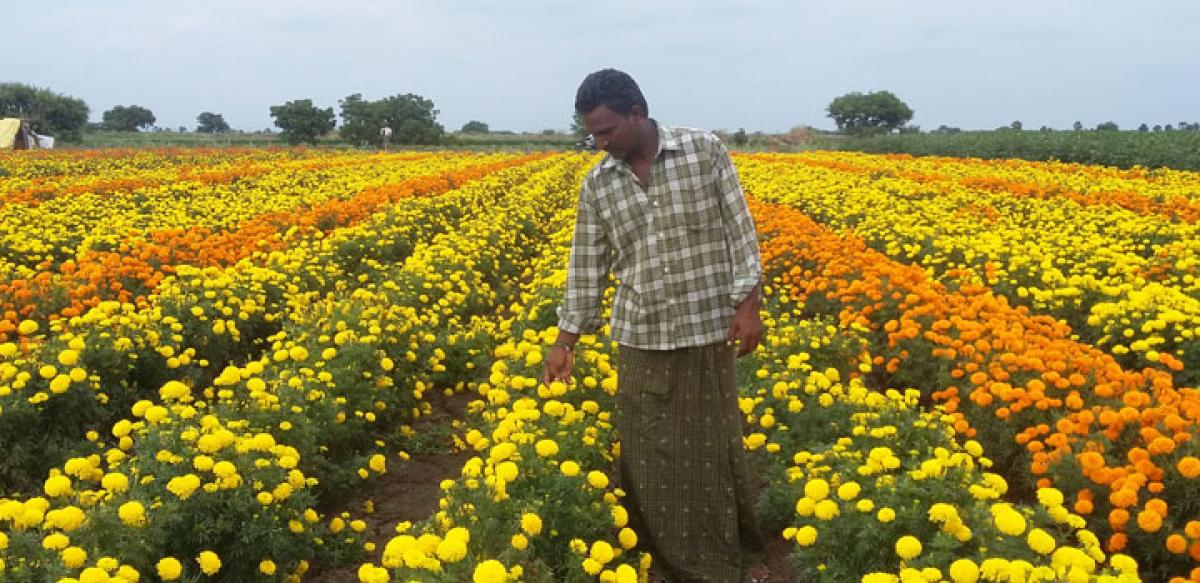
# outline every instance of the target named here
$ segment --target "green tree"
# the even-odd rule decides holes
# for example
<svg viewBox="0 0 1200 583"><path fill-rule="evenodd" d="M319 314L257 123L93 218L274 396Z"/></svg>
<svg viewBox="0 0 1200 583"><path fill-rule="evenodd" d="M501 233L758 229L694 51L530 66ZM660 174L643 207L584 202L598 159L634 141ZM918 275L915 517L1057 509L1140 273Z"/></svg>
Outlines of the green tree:
<svg viewBox="0 0 1200 583"><path fill-rule="evenodd" d="M572 135L579 137L584 137L587 133L582 120L582 116L577 112L573 112L572 121L570 129Z"/></svg>
<svg viewBox="0 0 1200 583"><path fill-rule="evenodd" d="M200 133L222 133L230 131L230 127L221 114L206 111L198 115L197 120L198 125L196 131Z"/></svg>
<svg viewBox="0 0 1200 583"><path fill-rule="evenodd" d="M270 108L270 114L275 120L274 124L281 129L280 136L284 141L291 145L296 145L302 143L316 144L317 138L326 134L333 130L336 124L334 111L332 107L322 109L314 106L311 99L290 101Z"/></svg>
<svg viewBox="0 0 1200 583"><path fill-rule="evenodd" d="M1083 130L1083 126L1082 122L1078 121L1075 121L1072 126L1074 131L1079 131Z"/></svg>
<svg viewBox="0 0 1200 583"><path fill-rule="evenodd" d="M89 108L83 100L55 93L47 89L37 88L19 83L0 83L0 117L18 117L23 119L34 132L52 136L59 140L76 142L80 141L90 113Z"/></svg>
<svg viewBox="0 0 1200 583"><path fill-rule="evenodd" d="M1023 130L1023 123L1019 120L1015 120L1010 124L1009 129L1019 131Z"/></svg>
<svg viewBox="0 0 1200 583"><path fill-rule="evenodd" d="M1119 129L1118 124L1112 121L1108 121L1097 125L1096 130L1101 131L1118 131Z"/></svg>
<svg viewBox="0 0 1200 583"><path fill-rule="evenodd" d="M1141 123L1138 128L1139 133L1140 132L1149 132L1150 128L1149 127L1146 123Z"/></svg>
<svg viewBox="0 0 1200 583"><path fill-rule="evenodd" d="M480 121L472 120L463 125L461 131L464 133L478 133L487 134L490 130L489 125Z"/></svg>
<svg viewBox="0 0 1200 583"><path fill-rule="evenodd" d="M123 132L133 132L150 128L154 125L156 119L151 110L137 105L124 106L118 105L102 114L103 125L106 129Z"/></svg>
<svg viewBox="0 0 1200 583"><path fill-rule="evenodd" d="M914 115L913 110L891 92L885 91L866 93L854 92L837 97L827 107L828 117L833 118L840 131L852 135L867 135L890 132L899 128L909 121Z"/></svg>
<svg viewBox="0 0 1200 583"><path fill-rule="evenodd" d="M443 138L444 128L435 121L438 111L431 100L412 93L388 97L374 102L364 100L360 94L353 94L340 101L342 122L341 135L344 140L353 145L364 146L379 142L381 128L388 127L392 129L391 144L436 144Z"/></svg>
<svg viewBox="0 0 1200 583"><path fill-rule="evenodd" d="M740 146L744 146L749 142L749 138L744 128L739 128L733 135L732 140L735 145Z"/></svg>

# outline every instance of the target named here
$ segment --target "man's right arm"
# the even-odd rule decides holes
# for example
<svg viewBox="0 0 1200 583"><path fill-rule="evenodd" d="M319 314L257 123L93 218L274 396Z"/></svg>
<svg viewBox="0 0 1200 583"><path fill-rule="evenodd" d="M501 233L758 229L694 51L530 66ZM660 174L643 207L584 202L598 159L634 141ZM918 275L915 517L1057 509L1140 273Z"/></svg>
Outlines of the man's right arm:
<svg viewBox="0 0 1200 583"><path fill-rule="evenodd" d="M590 200L586 181L580 197L567 274L567 279L563 302L559 309L559 334L547 357L544 381L565 380L570 377L572 350L580 335L593 332L602 325L600 306L611 265L611 245L603 225Z"/></svg>

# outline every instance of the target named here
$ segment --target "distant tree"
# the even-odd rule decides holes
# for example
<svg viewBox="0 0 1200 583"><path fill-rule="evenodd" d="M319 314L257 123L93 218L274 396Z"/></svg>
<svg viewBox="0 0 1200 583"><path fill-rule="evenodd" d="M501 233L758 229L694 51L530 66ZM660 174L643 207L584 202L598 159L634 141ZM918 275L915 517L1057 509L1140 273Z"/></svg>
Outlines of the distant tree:
<svg viewBox="0 0 1200 583"><path fill-rule="evenodd" d="M362 146L378 142L381 128L388 127L392 129L391 142L398 144L437 144L444 134L444 128L435 121L439 112L432 101L412 93L388 97L374 102L364 100L360 94L353 94L340 101L342 122L341 135L347 143Z"/></svg>
<svg viewBox="0 0 1200 583"><path fill-rule="evenodd" d="M153 126L156 120L154 114L148 109L138 105L123 106L118 105L102 114L103 124L106 129L122 132L133 132Z"/></svg>
<svg viewBox="0 0 1200 583"><path fill-rule="evenodd" d="M488 124L476 120L472 120L463 125L461 131L464 133L480 133L485 134L489 133L489 128Z"/></svg>
<svg viewBox="0 0 1200 583"><path fill-rule="evenodd" d="M929 133L936 134L952 134L961 133L961 128L949 126L942 124L935 129Z"/></svg>
<svg viewBox="0 0 1200 583"><path fill-rule="evenodd" d="M221 114L218 114L206 111L198 115L197 120L198 125L196 131L200 133L222 133L230 131L230 127Z"/></svg>
<svg viewBox="0 0 1200 583"><path fill-rule="evenodd" d="M33 131L39 134L49 135L64 141L77 142L81 140L83 131L88 124L89 108L83 100L55 93L49 90L18 83L0 83L0 117L18 117L23 119Z"/></svg>
<svg viewBox="0 0 1200 583"><path fill-rule="evenodd" d="M1163 131L1174 131L1175 128L1170 124L1166 124L1163 129L1165 130Z"/></svg>
<svg viewBox="0 0 1200 583"><path fill-rule="evenodd" d="M1072 127L1074 131L1079 131L1083 130L1083 126L1082 122L1078 121L1075 121Z"/></svg>
<svg viewBox="0 0 1200 583"><path fill-rule="evenodd" d="M1039 128L1040 133L1041 132L1053 132L1054 130L1055 129L1048 126L1044 125Z"/></svg>
<svg viewBox="0 0 1200 583"><path fill-rule="evenodd" d="M187 130L186 126L182 126L182 125L178 127L178 132L181 133L185 133L188 131Z"/></svg>
<svg viewBox="0 0 1200 583"><path fill-rule="evenodd" d="M1019 131L1023 129L1023 125L1021 121L1015 120L1010 124L1009 128L1013 130Z"/></svg>
<svg viewBox="0 0 1200 583"><path fill-rule="evenodd" d="M744 146L749 142L749 138L744 128L740 128L733 134L732 139L733 143L738 146Z"/></svg>
<svg viewBox="0 0 1200 583"><path fill-rule="evenodd" d="M582 120L582 116L577 112L573 112L572 121L570 129L572 135L579 137L583 137L587 132Z"/></svg>
<svg viewBox="0 0 1200 583"><path fill-rule="evenodd" d="M281 129L280 136L285 142L291 145L297 145L301 143L307 143L315 145L318 137L328 134L335 126L335 115L332 107L322 109L315 106L311 99L288 101L284 105L271 106L270 113L276 126Z"/></svg>
<svg viewBox="0 0 1200 583"><path fill-rule="evenodd" d="M1141 123L1138 128L1139 133L1140 132L1149 132L1150 128L1149 127L1146 123Z"/></svg>
<svg viewBox="0 0 1200 583"><path fill-rule="evenodd" d="M1118 131L1119 128L1117 123L1111 121L1107 121L1097 125L1096 130L1101 131Z"/></svg>
<svg viewBox="0 0 1200 583"><path fill-rule="evenodd" d="M1153 126L1152 131L1155 132L1159 132L1163 131L1162 125L1158 124L1157 124Z"/></svg>
<svg viewBox="0 0 1200 583"><path fill-rule="evenodd" d="M913 125L911 124L902 126L897 129L897 133L904 134L917 134L921 133L920 125Z"/></svg>
<svg viewBox="0 0 1200 583"><path fill-rule="evenodd" d="M833 118L840 131L852 135L866 135L891 132L907 123L914 115L913 110L891 92L885 91L866 93L854 92L837 97L827 107L827 116Z"/></svg>
<svg viewBox="0 0 1200 583"><path fill-rule="evenodd" d="M557 134L557 131L553 129L548 128L541 131L541 135L546 136L552 136Z"/></svg>

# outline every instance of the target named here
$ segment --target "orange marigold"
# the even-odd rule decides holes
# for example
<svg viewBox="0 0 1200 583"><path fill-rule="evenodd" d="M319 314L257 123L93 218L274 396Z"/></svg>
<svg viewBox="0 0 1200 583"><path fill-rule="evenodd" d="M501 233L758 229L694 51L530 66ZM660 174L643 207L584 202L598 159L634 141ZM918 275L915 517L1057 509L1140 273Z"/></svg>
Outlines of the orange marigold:
<svg viewBox="0 0 1200 583"><path fill-rule="evenodd" d="M1143 531L1151 533L1159 531L1162 526L1162 516L1153 510L1144 510L1138 513L1137 520L1138 525Z"/></svg>
<svg viewBox="0 0 1200 583"><path fill-rule="evenodd" d="M1200 460L1192 456L1185 456L1178 461L1176 468L1183 477L1190 479L1194 479L1200 476Z"/></svg>
<svg viewBox="0 0 1200 583"><path fill-rule="evenodd" d="M1167 537L1165 543L1166 549L1175 554L1183 554L1187 549L1188 544L1185 538L1176 533Z"/></svg>

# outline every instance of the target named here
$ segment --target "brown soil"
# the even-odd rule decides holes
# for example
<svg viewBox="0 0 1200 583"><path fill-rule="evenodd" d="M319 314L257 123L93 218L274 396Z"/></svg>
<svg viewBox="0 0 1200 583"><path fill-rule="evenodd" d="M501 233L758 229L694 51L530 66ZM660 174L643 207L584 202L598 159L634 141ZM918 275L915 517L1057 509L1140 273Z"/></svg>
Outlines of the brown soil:
<svg viewBox="0 0 1200 583"><path fill-rule="evenodd" d="M372 481L357 499L347 504L344 509L367 521L366 540L376 543L376 551L365 556L362 562L372 562L379 566L382 550L395 533L395 526L402 521L418 522L427 518L435 512L440 495L439 483L445 479L459 476L463 463L471 457L471 452L454 452L452 443L445 443L438 451L427 453L413 453L407 462ZM436 391L432 391L424 397L433 405L432 413L414 427L416 431L439 425L448 425L453 419L463 419L466 404L475 397L464 392L448 398ZM360 562L342 568L316 572L304 579L316 583L358 582L357 570ZM366 500L373 500L374 514L360 516Z"/></svg>

